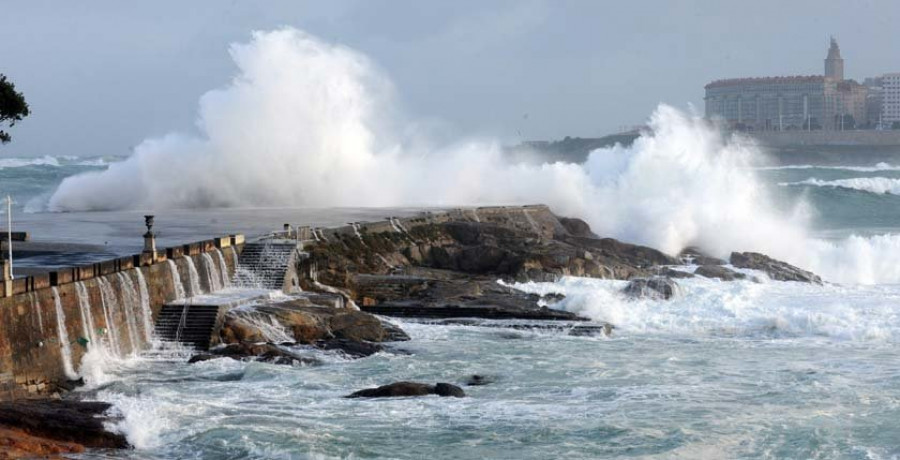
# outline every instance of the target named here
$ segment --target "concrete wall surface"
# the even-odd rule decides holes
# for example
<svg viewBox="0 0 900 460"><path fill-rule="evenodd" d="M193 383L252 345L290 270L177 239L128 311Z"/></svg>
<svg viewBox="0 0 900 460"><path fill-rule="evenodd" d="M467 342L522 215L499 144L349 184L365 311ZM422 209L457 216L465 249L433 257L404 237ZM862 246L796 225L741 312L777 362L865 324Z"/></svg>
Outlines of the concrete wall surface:
<svg viewBox="0 0 900 460"><path fill-rule="evenodd" d="M191 295L191 276L199 283L202 292L210 292L212 285L221 284L221 264L225 265L228 279L232 278L240 246L228 246L218 249L214 246L199 245L210 251L168 260L164 257L143 266L135 267L132 261L96 264L80 276L78 268L60 270L53 280L54 286L32 282L33 289L0 299L0 399L43 396L58 391L69 380L78 379L85 354L94 347L103 347L103 352L122 357L145 349L162 305L176 299L176 272L187 295Z"/></svg>

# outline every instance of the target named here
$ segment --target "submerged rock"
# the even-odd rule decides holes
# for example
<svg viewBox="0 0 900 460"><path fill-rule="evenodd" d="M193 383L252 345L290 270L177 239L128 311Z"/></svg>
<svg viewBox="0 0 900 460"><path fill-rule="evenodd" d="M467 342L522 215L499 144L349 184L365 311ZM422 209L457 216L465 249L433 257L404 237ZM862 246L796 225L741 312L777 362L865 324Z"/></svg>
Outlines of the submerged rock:
<svg viewBox="0 0 900 460"><path fill-rule="evenodd" d="M465 384L468 386L481 386L490 384L495 382L495 378L491 376L476 374L470 376L467 380Z"/></svg>
<svg viewBox="0 0 900 460"><path fill-rule="evenodd" d="M357 391L345 397L348 398L367 398L390 397L424 396L433 394L444 397L466 397L465 393L460 387L447 383L438 383L435 385L413 382L403 381L381 386Z"/></svg>
<svg viewBox="0 0 900 460"><path fill-rule="evenodd" d="M268 343L237 343L212 349L207 352L192 356L187 363L194 363L221 358L229 358L237 360L251 360L265 362L274 364L297 365L315 365L321 363L317 360L312 358L301 356L276 345Z"/></svg>
<svg viewBox="0 0 900 460"><path fill-rule="evenodd" d="M331 340L325 340L317 341L314 345L315 347L323 350L336 351L348 357L355 358L367 357L384 350L384 346L369 342L353 341L345 339L333 339Z"/></svg>
<svg viewBox="0 0 900 460"><path fill-rule="evenodd" d="M626 296L634 298L643 298L662 299L667 300L674 296L680 289L678 285L674 280L664 277L654 277L650 278L639 278L631 280L622 291Z"/></svg>
<svg viewBox="0 0 900 460"><path fill-rule="evenodd" d="M784 262L774 259L760 253L748 252L739 253L734 251L729 258L732 265L738 268L753 269L765 272L771 279L781 281L794 281L818 284L822 284L821 278L813 273L799 268Z"/></svg>

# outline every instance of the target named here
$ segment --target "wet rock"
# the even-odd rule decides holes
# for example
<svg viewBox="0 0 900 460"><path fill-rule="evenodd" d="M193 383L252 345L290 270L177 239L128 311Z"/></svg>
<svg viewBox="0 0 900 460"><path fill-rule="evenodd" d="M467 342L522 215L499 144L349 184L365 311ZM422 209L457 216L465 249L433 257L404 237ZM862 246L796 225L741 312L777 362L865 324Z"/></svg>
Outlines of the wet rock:
<svg viewBox="0 0 900 460"><path fill-rule="evenodd" d="M378 342L405 340L409 340L409 336L398 327L391 325L386 328L386 324L371 314L359 311L347 311L333 316L329 322L329 328L335 338L359 342L363 341Z"/></svg>
<svg viewBox="0 0 900 460"><path fill-rule="evenodd" d="M813 273L799 268L781 261L774 259L762 254L751 252L742 252L744 253L733 252L730 257L730 261L732 265L738 268L753 269L765 272L771 279L781 281L794 281L818 284L822 284L821 278Z"/></svg>
<svg viewBox="0 0 900 460"><path fill-rule="evenodd" d="M67 380L57 383L57 385L60 389L68 391L72 391L79 387L84 386L85 383L83 378L80 378L76 380Z"/></svg>
<svg viewBox="0 0 900 460"><path fill-rule="evenodd" d="M540 298L544 303L552 305L561 301L565 299L565 295L560 293L548 293L541 296Z"/></svg>
<svg viewBox="0 0 900 460"><path fill-rule="evenodd" d="M251 360L265 362L274 364L295 365L313 365L320 364L320 362L312 358L301 356L297 354L273 344L265 343L237 343L212 349L207 352L192 356L187 363L196 363L221 358L229 358L237 360Z"/></svg>
<svg viewBox="0 0 900 460"><path fill-rule="evenodd" d="M669 278L661 277L654 277L650 278L640 278L631 280L622 291L626 296L634 298L647 298L668 300L672 297L679 291L679 287L675 281Z"/></svg>
<svg viewBox="0 0 900 460"><path fill-rule="evenodd" d="M679 253L678 257L684 264L701 265L725 265L728 263L724 260L707 255L698 248L694 247L687 247Z"/></svg>
<svg viewBox="0 0 900 460"><path fill-rule="evenodd" d="M746 275L742 273L736 272L724 266L718 265L702 265L696 269L695 274L701 276L708 278L715 278L724 281L730 281L746 279Z"/></svg>
<svg viewBox="0 0 900 460"><path fill-rule="evenodd" d="M7 438L0 441L8 446L17 446L16 449L43 448L53 449L52 444L25 438L15 438L15 432L20 432L32 437L61 442L60 448L70 448L77 452L84 447L97 448L128 448L128 443L123 435L107 431L104 425L117 419L106 414L111 407L110 403L65 399L67 400L31 400L0 403L0 426L8 428L14 432L6 432Z"/></svg>
<svg viewBox="0 0 900 460"><path fill-rule="evenodd" d="M367 342L353 341L345 339L334 339L318 341L314 344L315 347L323 350L336 351L348 357L355 358L367 357L384 350L384 347L378 344Z"/></svg>
<svg viewBox="0 0 900 460"><path fill-rule="evenodd" d="M692 278L695 276L694 274L670 268L671 267L665 267L658 271L657 276L659 276L676 279L685 279Z"/></svg>
<svg viewBox="0 0 900 460"><path fill-rule="evenodd" d="M465 397L464 391L457 386L447 383L439 383L435 385L413 382L404 381L392 383L375 388L371 388L357 391L345 397L348 398L368 398L391 397L425 396L433 394L444 397Z"/></svg>
<svg viewBox="0 0 900 460"><path fill-rule="evenodd" d="M482 375L478 374L474 374L467 379L465 384L468 386L481 386L490 384L495 382L495 378L491 376Z"/></svg>
<svg viewBox="0 0 900 460"><path fill-rule="evenodd" d="M437 383L434 388L434 393L442 397L454 397L461 398L466 396L465 392L458 386L447 383Z"/></svg>

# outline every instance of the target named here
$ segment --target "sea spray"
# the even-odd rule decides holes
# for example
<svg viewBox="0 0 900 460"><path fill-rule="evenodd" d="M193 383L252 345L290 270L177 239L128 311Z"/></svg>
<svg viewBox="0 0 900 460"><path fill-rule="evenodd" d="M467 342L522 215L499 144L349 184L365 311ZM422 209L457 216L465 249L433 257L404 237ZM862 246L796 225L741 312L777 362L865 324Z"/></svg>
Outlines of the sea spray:
<svg viewBox="0 0 900 460"><path fill-rule="evenodd" d="M868 242L869 264L853 274L843 270L840 260L862 261L851 251L836 256L834 251L859 245L859 241L834 242L832 247L808 236L807 228L813 211L803 199L776 206L770 188L758 179L758 167L767 165L764 153L748 138L724 134L706 120L661 104L653 113L643 131L630 146L617 145L592 151L584 164L510 164L499 142L464 140L448 146L410 147L404 143L403 123L383 122L385 113L396 113L391 104L392 86L367 57L351 49L329 43L298 30L287 28L254 34L250 43L232 45L231 52L239 74L225 87L206 93L199 102L199 137L175 135L144 141L127 160L110 165L109 170L65 178L49 202L52 210L96 210L230 206L442 206L547 203L557 214L584 218L598 235L651 246L674 255L687 246L697 246L714 256L727 257L731 251L757 251L816 272L831 281L852 283L860 280L899 281L876 273L900 255L878 251L881 242ZM369 186L371 176L380 178L376 191ZM334 177L341 178L342 187L333 187ZM172 168L188 174L167 174ZM248 130L247 119L255 120Z"/></svg>
<svg viewBox="0 0 900 460"><path fill-rule="evenodd" d="M64 373L69 380L76 380L78 376L74 369L72 358L71 347L68 336L68 332L66 328L66 321L65 314L63 310L58 288L54 286L52 292L56 311L58 338L60 343L62 360Z"/></svg>
<svg viewBox="0 0 900 460"><path fill-rule="evenodd" d="M190 256L185 256L184 259L188 269L188 274L190 290L190 295L193 297L202 294L201 287L199 281L199 275L196 267L193 260Z"/></svg>
<svg viewBox="0 0 900 460"><path fill-rule="evenodd" d="M141 143L132 157L103 171L66 178L49 202L53 210L79 210L230 206L377 206L546 203L557 213L586 218L598 234L653 246L674 254L687 245L698 245L718 256L733 250L758 250L776 255L796 253L805 239L804 212L778 212L750 166L762 163L762 153L743 138L725 137L704 120L661 105L650 118L647 128L631 147L617 146L593 152L584 165L558 163L539 165L509 164L498 142L463 141L453 145L420 150L390 141L404 138L382 128L384 113L392 113L390 83L365 56L353 50L325 42L303 32L291 28L255 33L251 42L230 48L240 75L230 85L202 96L199 117L202 136L197 139L174 135ZM382 178L376 193L367 185L369 176ZM235 129L249 118L256 120L252 129ZM199 174L173 175L163 173L173 168ZM135 184L126 194L120 190L122 181ZM342 187L332 187L332 177L342 177ZM256 160L251 164L245 160L252 151Z"/></svg>
<svg viewBox="0 0 900 460"><path fill-rule="evenodd" d="M152 318L152 311L150 305L149 288L142 271L139 267L134 270L138 281L139 295L140 305L142 313L142 322L145 340L148 344L152 342L153 335Z"/></svg>
<svg viewBox="0 0 900 460"><path fill-rule="evenodd" d="M186 298L185 288L180 276L176 263L172 259L167 259L167 264L170 269L170 273L173 281L175 293L175 300L182 299Z"/></svg>

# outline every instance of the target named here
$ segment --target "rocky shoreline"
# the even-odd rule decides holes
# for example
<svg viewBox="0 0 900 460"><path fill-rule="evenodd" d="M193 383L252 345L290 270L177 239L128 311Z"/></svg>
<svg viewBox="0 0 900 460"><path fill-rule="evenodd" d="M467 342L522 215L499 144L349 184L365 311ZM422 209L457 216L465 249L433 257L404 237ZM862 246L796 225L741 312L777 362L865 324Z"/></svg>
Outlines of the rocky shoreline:
<svg viewBox="0 0 900 460"><path fill-rule="evenodd" d="M336 233L305 243L306 256L296 261L302 295L263 301L247 307L229 309L209 350L197 351L189 364L221 358L298 366L317 366L323 364L312 351L338 354L347 359L361 359L380 352L405 353L398 345L410 337L385 317L401 317L420 322L538 330L560 330L572 335L613 335L615 325L594 322L554 306L564 298L561 294L533 295L510 288L509 283L531 281L554 281L564 276L591 277L629 281L621 294L626 297L667 299L679 294L679 279L700 276L725 282L757 279L741 270L754 270L773 280L822 284L819 276L761 254L733 252L728 261L709 256L692 247L673 257L648 247L597 237L585 222L533 208L526 221L496 217L488 221L453 219L378 232ZM105 428L116 419L107 403L63 399L13 402L0 405L0 458L23 458L83 452L87 448L128 448L125 438ZM347 398L418 396L430 395L464 397L465 391L449 383L394 382L376 388L348 390ZM470 376L469 385L489 384L493 378Z"/></svg>

